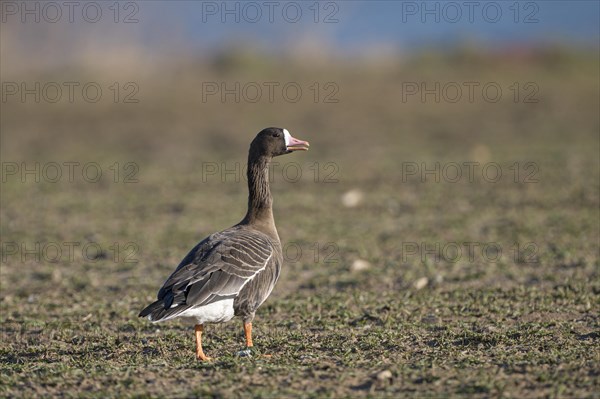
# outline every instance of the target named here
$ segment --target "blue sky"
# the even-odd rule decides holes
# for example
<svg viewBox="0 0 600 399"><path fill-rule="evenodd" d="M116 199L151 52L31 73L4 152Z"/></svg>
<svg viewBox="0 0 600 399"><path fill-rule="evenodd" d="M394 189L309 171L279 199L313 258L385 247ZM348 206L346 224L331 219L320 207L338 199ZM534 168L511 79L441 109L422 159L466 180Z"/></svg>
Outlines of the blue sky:
<svg viewBox="0 0 600 399"><path fill-rule="evenodd" d="M218 47L227 42L246 41L267 49L280 49L306 40L321 43L342 52L362 51L374 46L383 46L401 51L417 49L423 46L442 47L465 42L483 45L545 43L561 43L567 45L597 46L600 39L600 2L595 0L587 1L508 1L354 1L318 2L312 1L200 2L184 1L164 2L160 1L141 4L141 13L155 21L157 30L147 32L149 38L171 26L191 45L202 49Z"/></svg>

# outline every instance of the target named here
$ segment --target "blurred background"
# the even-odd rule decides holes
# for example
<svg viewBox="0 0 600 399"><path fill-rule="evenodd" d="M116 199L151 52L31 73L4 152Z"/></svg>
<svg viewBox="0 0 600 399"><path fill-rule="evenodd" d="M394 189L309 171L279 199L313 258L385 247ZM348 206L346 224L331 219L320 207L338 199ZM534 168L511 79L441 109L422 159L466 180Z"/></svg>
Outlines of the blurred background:
<svg viewBox="0 0 600 399"><path fill-rule="evenodd" d="M80 331L80 319L121 334L153 334L153 328L135 317L187 251L204 236L238 222L244 216L247 193L244 170L249 142L263 127L278 126L311 143L311 151L279 158L272 171L275 217L282 241L286 246L286 268L265 312L275 318L271 327L286 326L294 311L276 312L294 301L311 310L311 298L352 297L376 315L379 303L404 323L433 312L424 296L420 305L407 303L410 292L426 291L440 300L439 317L455 320L448 296L461 291L475 298L481 290L531 289L554 306L556 286L569 286L578 295L573 306L585 313L597 308L599 252L599 3L595 1L514 1L440 2L436 1L210 2L171 1L73 2L3 2L0 40L2 185L1 206L2 265L0 275L3 332L13 337L23 333L22 325L37 326L58 319L83 336L97 330ZM332 314L352 306L344 299Z"/></svg>
<svg viewBox="0 0 600 399"><path fill-rule="evenodd" d="M46 243L89 240L102 243L102 253L109 253L108 244L136 242L137 265L120 277L132 281L156 272L156 282L195 240L212 231L234 223L243 215L246 192L243 169L249 140L265 126L281 126L313 144L310 152L283 159L273 172L277 215L283 240L298 239L308 243L336 243L337 267L344 269L356 257L396 271L401 280L407 271L398 268L404 242L504 241L535 242L539 255L555 253L545 248L555 225L558 238L577 248L563 252L596 263L598 230L598 2L581 1L517 2L249 2L154 2L2 3L1 67L2 79L2 238L11 242ZM25 290L23 275L35 274L48 265L34 258L35 268L2 268L4 290ZM98 267L81 277L79 259L58 257L74 267L62 269L50 264L51 273L87 279L105 271ZM478 175L489 162L499 165L503 178L491 183ZM476 181L469 181L467 162L477 162ZM23 259L24 248L4 259L6 265ZM456 171L444 167L456 162L463 178L453 179ZM435 259L434 274L450 272ZM423 258L411 259L419 275ZM580 234L562 234L569 225ZM578 228L588 224L585 241ZM485 267L491 279L499 271ZM59 284L73 285L55 276ZM120 262L109 267L123 270Z"/></svg>
<svg viewBox="0 0 600 399"><path fill-rule="evenodd" d="M545 281L539 273L553 275L552 262L541 269L537 263L514 273L479 260L447 262L418 253L409 259L402 252L406 243L481 242L501 242L505 249L502 262L515 267L507 247L534 244L532 255L592 267L598 263L598 3L586 1L449 3L445 2L155 2L104 3L2 2L2 239L14 243L4 249L2 275L3 293L30 295L34 286L64 290L87 286L157 284L194 242L214 230L231 225L243 216L246 193L243 170L249 140L265 126L281 126L312 143L310 152L283 159L273 170L276 213L283 241L295 240L304 246L303 263L288 272L305 278L287 279L312 285L316 274L330 275L307 256L313 243L322 249L332 242L337 262L332 267L346 272L357 259L384 272L385 284L396 287L424 276L442 281L445 274L457 279L475 268L479 283L497 280L500 273L510 281ZM128 245L138 263L109 262L87 266L85 253L69 254L64 242L99 243L99 259L111 258L111 245ZM492 181L481 174L490 162L503 178ZM44 244L57 242L62 252L49 261ZM475 180L468 178L468 162L476 162ZM120 274L109 283L103 279L108 269ZM581 269L567 268L559 272L574 273Z"/></svg>

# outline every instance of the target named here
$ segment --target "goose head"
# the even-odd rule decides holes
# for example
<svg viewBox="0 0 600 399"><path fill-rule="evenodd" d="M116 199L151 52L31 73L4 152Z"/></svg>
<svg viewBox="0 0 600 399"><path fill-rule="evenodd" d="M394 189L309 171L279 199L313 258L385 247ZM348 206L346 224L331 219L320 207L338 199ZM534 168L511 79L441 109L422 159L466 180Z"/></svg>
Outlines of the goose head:
<svg viewBox="0 0 600 399"><path fill-rule="evenodd" d="M290 153L294 151L306 151L309 147L309 142L294 138L286 129L272 127L263 129L255 138L252 142L250 148L250 153L256 156L274 157Z"/></svg>

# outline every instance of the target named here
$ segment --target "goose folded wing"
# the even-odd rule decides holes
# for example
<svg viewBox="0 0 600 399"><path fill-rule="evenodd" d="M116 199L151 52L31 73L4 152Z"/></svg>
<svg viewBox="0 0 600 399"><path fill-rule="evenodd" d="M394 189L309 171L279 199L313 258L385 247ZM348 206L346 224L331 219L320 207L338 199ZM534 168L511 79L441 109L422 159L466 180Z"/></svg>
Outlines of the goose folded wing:
<svg viewBox="0 0 600 399"><path fill-rule="evenodd" d="M245 285L264 269L272 256L273 247L268 237L260 233L236 230L233 234L222 233L211 236L194 248L165 283L159 292L158 299L163 301L165 309L178 307L177 311L182 311L190 307L204 306L224 298L235 297Z"/></svg>

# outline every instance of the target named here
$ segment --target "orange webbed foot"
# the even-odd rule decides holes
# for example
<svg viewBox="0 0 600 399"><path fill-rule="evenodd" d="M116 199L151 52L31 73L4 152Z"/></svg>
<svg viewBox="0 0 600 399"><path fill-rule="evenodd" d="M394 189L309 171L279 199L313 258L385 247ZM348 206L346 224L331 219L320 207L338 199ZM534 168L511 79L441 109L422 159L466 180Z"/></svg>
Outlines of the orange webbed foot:
<svg viewBox="0 0 600 399"><path fill-rule="evenodd" d="M196 353L197 359L201 361L206 362L213 360L212 358L205 355L202 348L202 340L203 326L201 325L196 325L195 327L196 343Z"/></svg>

